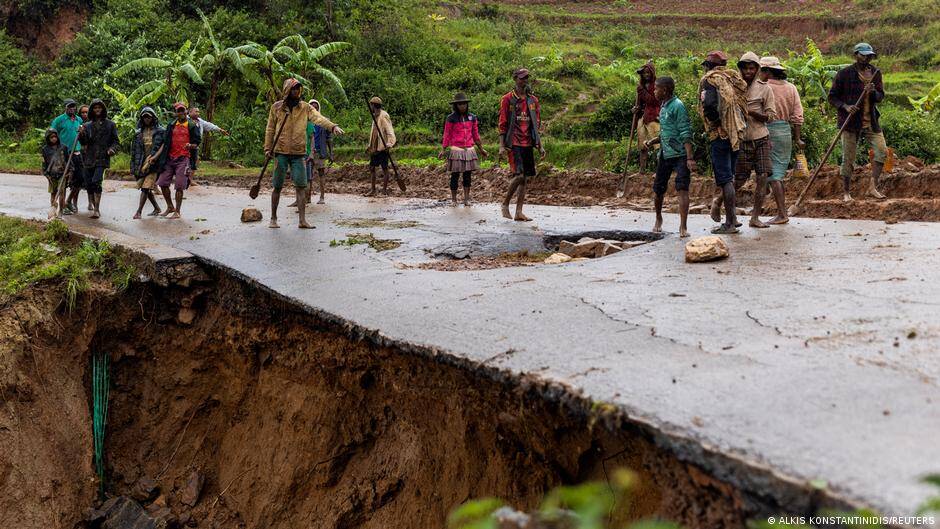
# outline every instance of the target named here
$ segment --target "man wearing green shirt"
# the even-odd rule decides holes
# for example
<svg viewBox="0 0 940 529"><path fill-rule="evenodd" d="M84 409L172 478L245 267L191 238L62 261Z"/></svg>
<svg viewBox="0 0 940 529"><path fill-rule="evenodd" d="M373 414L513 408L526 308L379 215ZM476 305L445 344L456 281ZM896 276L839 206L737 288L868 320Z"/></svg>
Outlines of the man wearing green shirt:
<svg viewBox="0 0 940 529"><path fill-rule="evenodd" d="M81 147L79 143L75 142L79 129L83 122L82 118L76 115L77 103L71 99L64 100L65 112L56 117L49 127L57 131L60 142L65 148L68 156L74 156L69 166L71 175L64 175L67 179L68 185L74 197L70 197L67 208L62 212L66 214L74 214L77 210L72 204L77 202L78 191L83 187L82 164L80 151ZM74 153L70 150L74 146Z"/></svg>
<svg viewBox="0 0 940 529"><path fill-rule="evenodd" d="M652 231L656 233L662 232L662 207L669 179L675 170L675 188L679 196L680 227L679 237L688 237L687 221L689 209L689 190L691 175L697 168L693 157L691 124L685 105L674 94L675 85L672 77L659 77L655 83L655 94L661 105L659 116L660 124L660 136L644 142L648 149L657 144L661 144L660 157L654 182L656 221Z"/></svg>

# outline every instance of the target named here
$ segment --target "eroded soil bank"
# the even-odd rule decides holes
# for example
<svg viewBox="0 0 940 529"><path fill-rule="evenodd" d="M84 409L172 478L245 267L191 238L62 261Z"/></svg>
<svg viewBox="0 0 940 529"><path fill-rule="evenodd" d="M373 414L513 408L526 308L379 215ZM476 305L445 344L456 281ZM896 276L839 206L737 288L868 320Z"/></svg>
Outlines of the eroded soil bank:
<svg viewBox="0 0 940 529"><path fill-rule="evenodd" d="M681 461L652 431L577 398L566 391L425 351L394 347L339 322L330 321L220 271L210 271L186 287L136 283L123 293L99 286L82 296L71 313L62 306L61 292L49 285L33 288L0 309L0 525L19 528L86 527L85 514L95 503L97 485L92 466L89 357L96 349L112 356L110 413L106 443L107 493L135 495L143 482L154 480L170 513L170 526L221 527L443 528L449 510L469 499L496 495L523 509L532 508L552 485L604 478L604 471L623 465L637 471L643 479L632 516L662 516L695 528L743 527L745 519L780 508L770 497L745 492L713 478L699 466ZM195 507L182 504L187 482L195 470L206 480Z"/></svg>

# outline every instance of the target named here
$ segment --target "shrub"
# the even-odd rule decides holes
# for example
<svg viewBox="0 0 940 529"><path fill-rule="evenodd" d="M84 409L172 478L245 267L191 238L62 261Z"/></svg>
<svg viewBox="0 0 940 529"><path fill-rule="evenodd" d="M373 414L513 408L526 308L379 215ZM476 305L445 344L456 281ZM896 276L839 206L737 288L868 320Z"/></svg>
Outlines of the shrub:
<svg viewBox="0 0 940 529"><path fill-rule="evenodd" d="M881 115L880 122L882 126L887 144L892 147L898 155L905 156L910 155L918 157L928 163L940 162L940 116L909 111L893 105L886 105L880 109Z"/></svg>
<svg viewBox="0 0 940 529"><path fill-rule="evenodd" d="M28 81L31 77L34 65L6 34L5 30L0 29L0 63L3 67L0 71L0 128L10 130L21 124L23 120L22 110L27 107L28 95Z"/></svg>

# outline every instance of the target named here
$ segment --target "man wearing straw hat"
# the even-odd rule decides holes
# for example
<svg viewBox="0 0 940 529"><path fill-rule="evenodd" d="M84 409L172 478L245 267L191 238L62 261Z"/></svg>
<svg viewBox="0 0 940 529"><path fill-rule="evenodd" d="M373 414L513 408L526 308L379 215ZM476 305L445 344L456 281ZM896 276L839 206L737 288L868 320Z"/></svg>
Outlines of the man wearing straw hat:
<svg viewBox="0 0 940 529"><path fill-rule="evenodd" d="M786 81L786 70L777 57L769 56L760 58L761 77L773 91L776 119L767 124L771 143L771 173L769 178L770 188L776 204L777 215L766 224L776 225L789 223L785 198L784 179L791 159L793 144L801 151L806 146L801 137L801 128L804 121L804 114L799 92L793 84Z"/></svg>
<svg viewBox="0 0 940 529"><path fill-rule="evenodd" d="M390 116L383 108L383 101L377 96L373 96L369 101L369 106L374 118L370 134L370 139L367 151L370 156L371 191L364 196L376 196L376 189L377 172L380 166L383 172L383 195L388 196L389 171L390 155L389 151L395 146L397 140Z"/></svg>

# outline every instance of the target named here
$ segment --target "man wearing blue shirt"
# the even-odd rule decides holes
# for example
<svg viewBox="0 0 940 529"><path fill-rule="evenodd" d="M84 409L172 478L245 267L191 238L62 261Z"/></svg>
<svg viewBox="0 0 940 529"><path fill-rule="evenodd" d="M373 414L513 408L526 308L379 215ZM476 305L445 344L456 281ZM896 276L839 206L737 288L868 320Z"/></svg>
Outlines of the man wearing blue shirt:
<svg viewBox="0 0 940 529"><path fill-rule="evenodd" d="M65 112L56 117L49 127L57 131L60 142L65 148L68 156L73 157L69 167L70 174L66 175L68 186L72 191L63 214L75 214L78 210L74 205L77 201L77 196L83 185L83 180L81 153L81 145L75 141L83 121L76 113L77 109L77 103L71 99L64 100ZM74 153L71 150L74 144Z"/></svg>
<svg viewBox="0 0 940 529"><path fill-rule="evenodd" d="M697 168L693 157L691 124L685 105L674 95L675 85L672 77L661 77L655 81L655 94L661 105L659 116L660 124L660 135L645 142L647 149L657 144L661 144L660 157L654 182L656 221L652 231L656 233L662 232L662 209L666 190L672 173L676 173L675 188L679 196L679 208L680 220L679 237L688 237L687 221L689 209L689 190L691 175Z"/></svg>

